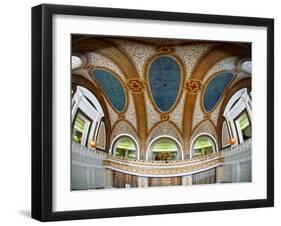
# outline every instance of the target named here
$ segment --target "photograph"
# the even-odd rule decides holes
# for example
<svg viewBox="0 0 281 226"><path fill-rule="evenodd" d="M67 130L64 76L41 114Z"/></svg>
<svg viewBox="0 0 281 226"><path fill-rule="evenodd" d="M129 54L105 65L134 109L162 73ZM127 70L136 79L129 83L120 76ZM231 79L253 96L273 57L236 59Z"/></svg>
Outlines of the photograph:
<svg viewBox="0 0 281 226"><path fill-rule="evenodd" d="M161 186L220 186L227 183L252 183L252 43L248 42L184 39L178 39L163 37L151 37L117 36L71 33L71 69L70 67L71 85L71 115L71 159L70 163L71 191L106 189L137 189L142 188L157 189Z"/></svg>

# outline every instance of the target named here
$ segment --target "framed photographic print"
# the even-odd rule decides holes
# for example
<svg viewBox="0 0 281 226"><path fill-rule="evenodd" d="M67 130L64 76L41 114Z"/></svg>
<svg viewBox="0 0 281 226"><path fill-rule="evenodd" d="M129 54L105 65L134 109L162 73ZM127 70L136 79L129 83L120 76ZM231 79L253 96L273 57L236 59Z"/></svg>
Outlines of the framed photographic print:
<svg viewBox="0 0 281 226"><path fill-rule="evenodd" d="M245 208L269 207L274 205L274 39L274 23L273 19L120 9L42 4L32 8L32 217L41 221L46 221L158 214Z"/></svg>

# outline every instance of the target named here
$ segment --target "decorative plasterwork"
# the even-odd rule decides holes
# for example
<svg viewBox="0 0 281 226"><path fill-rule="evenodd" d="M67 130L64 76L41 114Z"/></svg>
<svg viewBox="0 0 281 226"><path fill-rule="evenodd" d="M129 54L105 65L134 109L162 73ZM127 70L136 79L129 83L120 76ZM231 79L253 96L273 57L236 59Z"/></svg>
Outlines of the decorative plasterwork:
<svg viewBox="0 0 281 226"><path fill-rule="evenodd" d="M213 124L217 125L217 121L219 114L222 103L224 98L222 98L219 103L215 109L211 114L210 119L215 123Z"/></svg>
<svg viewBox="0 0 281 226"><path fill-rule="evenodd" d="M119 45L117 46L124 50L125 53L130 57L134 64L140 77L144 79L145 78L145 74L144 70L146 61L153 55L156 53L155 49L153 46L139 43L137 42L133 42L125 40L115 40L113 41Z"/></svg>
<svg viewBox="0 0 281 226"><path fill-rule="evenodd" d="M228 57L230 58L226 58L220 61L212 67L211 68L207 73L203 80L204 82L202 83L206 83L206 81L213 75L221 71L227 70L231 70L235 68L236 67L237 57ZM193 120L192 125L192 129L194 129L197 124L201 122L204 118L204 113L202 110L202 109L200 101L201 101L201 97L202 91L198 96L197 94L196 101L194 107ZM218 121L214 119L217 119L220 107L221 107L222 98L212 113L211 113L210 117L214 122ZM235 82L235 81L237 78L233 81Z"/></svg>
<svg viewBox="0 0 281 226"><path fill-rule="evenodd" d="M117 112L113 110L112 106L106 101L105 101L107 109L108 109L109 116L111 125L111 127L112 129L114 125L119 118L118 119L118 114Z"/></svg>
<svg viewBox="0 0 281 226"><path fill-rule="evenodd" d="M216 140L216 141L218 140L217 135L217 134L216 130L214 126L210 120L204 120L206 121L202 121L200 125L194 130L190 139L189 144L190 145L193 140L198 134L203 133L212 135ZM188 149L189 151L189 146Z"/></svg>
<svg viewBox="0 0 281 226"><path fill-rule="evenodd" d="M115 126L112 132L111 137L111 143L115 137L121 134L128 134L134 137L137 141L138 143L139 141L138 137L135 131L130 124L126 121L119 121Z"/></svg>
<svg viewBox="0 0 281 226"><path fill-rule="evenodd" d="M135 104L132 97L131 93L128 93L128 102L127 100L128 105L126 110L124 114L121 115L116 113L113 109L111 105L106 101L106 103L109 113L111 121L111 128L113 127L117 120L121 119L125 119L129 121L134 128L135 129L137 129L136 120ZM112 60L97 52L92 52L88 54L89 62L94 67L99 67L106 68L110 70L115 72L117 76L124 81L127 81L124 75L118 65L115 64ZM127 80L130 84L131 81L130 78L129 80ZM132 81L134 81L138 79L136 79L132 79Z"/></svg>
<svg viewBox="0 0 281 226"><path fill-rule="evenodd" d="M227 70L231 70L235 68L236 67L237 57L228 57L223 59L217 63L209 70L204 78L203 82L205 83L211 76L221 71Z"/></svg>
<svg viewBox="0 0 281 226"><path fill-rule="evenodd" d="M146 142L147 142L147 146L150 142L150 141L157 137L162 136L170 136L178 140L181 144L182 146L182 138L181 136L175 127L171 123L167 121L162 121L164 122L159 122L155 128L151 131L149 137L148 135Z"/></svg>
<svg viewBox="0 0 281 226"><path fill-rule="evenodd" d="M160 121L160 115L155 109L152 103L148 93L146 91L144 94L146 106L147 120L147 127L148 131L152 128L154 124Z"/></svg>
<svg viewBox="0 0 281 226"><path fill-rule="evenodd" d="M182 131L182 126L183 112L185 97L185 92L183 92L179 100L177 105L174 109L169 115L169 119L177 126L180 131Z"/></svg>
<svg viewBox="0 0 281 226"><path fill-rule="evenodd" d="M133 126L136 131L137 129L137 124L135 108L135 102L134 104L133 98L131 93L129 93L128 96L129 98L127 110L125 113L125 119Z"/></svg>
<svg viewBox="0 0 281 226"><path fill-rule="evenodd" d="M147 177L163 177L176 176L189 175L200 172L203 172L211 168L214 168L222 164L226 164L241 161L241 159L245 161L251 159L251 149L252 143L250 139L242 144L234 147L224 149L224 150L207 155L201 156L194 159L177 160L169 161L153 161L141 160L118 158L114 156L107 155L103 162L104 166L113 170L124 172L128 174ZM95 152L80 152L81 154L86 156L82 159L89 159L94 157L93 153L101 158L99 154L98 156Z"/></svg>
<svg viewBox="0 0 281 226"><path fill-rule="evenodd" d="M201 80L193 79L189 79L191 80L187 80L184 86L185 89L190 93L196 94L197 93L203 89L204 87L204 85L203 85Z"/></svg>
<svg viewBox="0 0 281 226"><path fill-rule="evenodd" d="M185 66L186 72L186 78L188 79L194 67L197 63L201 56L202 56L214 45L212 44L196 44L198 45L183 46L179 46L175 47L175 51L179 58L181 59Z"/></svg>
<svg viewBox="0 0 281 226"><path fill-rule="evenodd" d="M117 65L110 59L104 56L104 55L97 52L92 52L88 54L89 64L93 65L95 67L99 67L106 68L114 72L124 81L126 80L124 75L118 65Z"/></svg>
<svg viewBox="0 0 281 226"><path fill-rule="evenodd" d="M112 157L108 158L102 162L103 164L111 169L118 171L126 172L128 174L154 177L153 176L157 175L157 177L179 176L181 175L190 174L193 172L204 171L208 169L213 168L217 166L223 162L223 158L221 153L216 153L212 156L209 156L201 161L193 162L188 162L180 165L176 165L176 162L171 162L170 165L164 162L158 161L158 163L153 162L156 166L145 166L137 163L139 161L132 161L128 162L125 160L116 160ZM149 162L146 163L149 164Z"/></svg>
<svg viewBox="0 0 281 226"><path fill-rule="evenodd" d="M196 101L194 107L192 126L192 129L199 123L203 120L204 120L204 114L201 108L200 99L200 95L198 95L196 99Z"/></svg>
<svg viewBox="0 0 281 226"><path fill-rule="evenodd" d="M128 79L126 85L126 86L131 93L142 93L145 88L145 82L142 80L138 78L133 78L135 79Z"/></svg>

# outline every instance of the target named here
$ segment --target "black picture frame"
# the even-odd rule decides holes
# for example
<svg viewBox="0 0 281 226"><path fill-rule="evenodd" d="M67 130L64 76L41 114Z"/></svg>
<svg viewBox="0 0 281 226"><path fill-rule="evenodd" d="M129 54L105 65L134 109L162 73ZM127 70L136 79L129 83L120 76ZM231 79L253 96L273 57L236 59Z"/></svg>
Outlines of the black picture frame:
<svg viewBox="0 0 281 226"><path fill-rule="evenodd" d="M209 15L171 12L151 11L124 9L75 6L55 5L43 4L32 8L32 218L42 221L71 220L75 219L98 218L130 216L141 215L162 214L188 212L217 210L240 209L246 208L269 207L274 206L274 20L266 18ZM56 212L52 210L52 116L53 105L52 100L53 95L52 90L52 19L54 14L90 16L136 19L206 23L229 25L244 25L251 26L266 27L267 31L267 76L267 109L267 198L254 200L217 202L186 204L178 204L123 208L100 209L90 210L79 210Z"/></svg>

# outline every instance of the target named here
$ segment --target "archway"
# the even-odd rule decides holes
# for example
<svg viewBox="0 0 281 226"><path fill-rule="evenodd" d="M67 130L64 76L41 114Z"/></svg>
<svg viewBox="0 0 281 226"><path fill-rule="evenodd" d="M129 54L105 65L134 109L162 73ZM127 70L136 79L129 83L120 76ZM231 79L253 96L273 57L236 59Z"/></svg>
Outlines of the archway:
<svg viewBox="0 0 281 226"><path fill-rule="evenodd" d="M175 138L168 136L161 136L152 140L148 147L147 151L146 160L162 161L181 160L183 159L183 151L181 145Z"/></svg>
<svg viewBox="0 0 281 226"><path fill-rule="evenodd" d="M204 133L202 134L198 134L193 140L191 145L190 154L190 158L194 158L203 156L208 155L212 153L217 151L217 145L215 139L212 135Z"/></svg>
<svg viewBox="0 0 281 226"><path fill-rule="evenodd" d="M139 146L137 142L131 135L125 134L121 134L114 139L112 144L111 153L115 156L130 159L139 159Z"/></svg>

